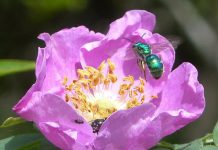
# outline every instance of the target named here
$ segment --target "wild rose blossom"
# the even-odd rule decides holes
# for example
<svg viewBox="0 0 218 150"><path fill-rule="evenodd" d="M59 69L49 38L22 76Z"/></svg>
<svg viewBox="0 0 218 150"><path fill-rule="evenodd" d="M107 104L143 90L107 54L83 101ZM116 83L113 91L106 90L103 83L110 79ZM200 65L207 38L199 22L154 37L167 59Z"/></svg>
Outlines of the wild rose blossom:
<svg viewBox="0 0 218 150"><path fill-rule="evenodd" d="M48 33L43 33L38 37L46 42L46 48L39 48L36 66L36 81L25 95L13 109L19 115L29 121L33 121L46 138L59 148L66 150L84 150L88 149L103 150L140 150L149 149L160 141L163 137L172 133L198 118L202 113L205 107L204 92L203 86L197 80L197 71L193 65L189 63L184 63L171 72L175 57L174 50L171 44L163 37L156 33L152 33L155 23L155 16L147 11L139 10L127 11L123 17L110 24L110 29L106 35L89 31L86 27L82 26L62 30L50 36ZM146 69L146 81L142 72L137 63L137 59L131 47L136 42L140 41L149 44L152 48L152 52L160 56L164 66L164 72L161 78L157 80L151 76L148 69ZM105 120L100 129L95 131L91 125L95 119L101 119ZM161 51L157 50L162 47Z"/></svg>

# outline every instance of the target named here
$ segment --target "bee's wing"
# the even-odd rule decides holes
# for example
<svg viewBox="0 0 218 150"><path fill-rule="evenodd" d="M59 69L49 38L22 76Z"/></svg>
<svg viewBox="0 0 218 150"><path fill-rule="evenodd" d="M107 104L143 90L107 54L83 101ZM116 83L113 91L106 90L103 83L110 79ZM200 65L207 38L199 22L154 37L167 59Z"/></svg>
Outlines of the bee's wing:
<svg viewBox="0 0 218 150"><path fill-rule="evenodd" d="M153 52L159 52L167 50L169 50L170 47L172 47L168 44L170 43L155 43L150 45Z"/></svg>
<svg viewBox="0 0 218 150"><path fill-rule="evenodd" d="M151 44L151 49L158 52L165 50L163 51L168 50L169 50L172 45L174 49L177 49L178 47L182 42L180 39L169 39L169 42L161 43L157 43Z"/></svg>
<svg viewBox="0 0 218 150"><path fill-rule="evenodd" d="M168 36L167 38L170 43L171 43L174 48L175 49L179 48L178 47L183 41L181 37L176 36L172 35L174 36Z"/></svg>

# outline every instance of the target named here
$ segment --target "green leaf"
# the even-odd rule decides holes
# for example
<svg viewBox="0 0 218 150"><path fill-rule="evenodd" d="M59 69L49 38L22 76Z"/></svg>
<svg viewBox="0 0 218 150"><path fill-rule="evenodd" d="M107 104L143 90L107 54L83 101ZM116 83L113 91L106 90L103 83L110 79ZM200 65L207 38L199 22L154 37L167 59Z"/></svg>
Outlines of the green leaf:
<svg viewBox="0 0 218 150"><path fill-rule="evenodd" d="M57 148L55 147L50 143L39 133L34 133L36 134L25 134L14 136L13 136L0 140L0 150L57 150Z"/></svg>
<svg viewBox="0 0 218 150"><path fill-rule="evenodd" d="M0 59L0 77L5 75L12 74L14 73L27 71L32 70L35 68L35 62L31 61L24 60L20 60L6 59Z"/></svg>
<svg viewBox="0 0 218 150"><path fill-rule="evenodd" d="M29 144L27 144L18 149L19 150L35 150L40 148L41 141L40 140L36 140L36 141Z"/></svg>
<svg viewBox="0 0 218 150"><path fill-rule="evenodd" d="M206 146L201 149L202 150L218 150L218 147L216 146L215 146L209 145L211 146Z"/></svg>
<svg viewBox="0 0 218 150"><path fill-rule="evenodd" d="M8 117L10 118L6 119L0 127L0 128L4 128L16 125L20 124L25 122L26 121L19 117Z"/></svg>
<svg viewBox="0 0 218 150"><path fill-rule="evenodd" d="M218 146L218 122L217 122L213 131L213 137L215 145Z"/></svg>
<svg viewBox="0 0 218 150"><path fill-rule="evenodd" d="M4 127L0 127L0 139L6 138L10 136L22 134L33 133L38 133L38 131L34 126L32 122L24 122L22 123L10 126Z"/></svg>
<svg viewBox="0 0 218 150"><path fill-rule="evenodd" d="M156 145L156 146L151 149L153 150L174 150L174 145L166 142L165 141L161 141L161 142Z"/></svg>
<svg viewBox="0 0 218 150"><path fill-rule="evenodd" d="M201 150L203 148L203 144L202 140L198 139L200 140L196 140L192 142L185 144L180 144L182 145L175 144L175 145L174 149L177 150Z"/></svg>
<svg viewBox="0 0 218 150"><path fill-rule="evenodd" d="M205 146L206 145L214 145L213 134L210 133L205 136L201 138Z"/></svg>
<svg viewBox="0 0 218 150"><path fill-rule="evenodd" d="M40 148L41 142L42 141L38 140L29 144L27 144L18 149L19 150L36 150Z"/></svg>
<svg viewBox="0 0 218 150"><path fill-rule="evenodd" d="M56 150L56 148L46 140L43 136L37 129L32 122L28 122L21 119L22 118L16 117L17 118L9 117L0 127L0 150L25 150Z"/></svg>
<svg viewBox="0 0 218 150"><path fill-rule="evenodd" d="M190 143L186 143L188 144L175 144L174 147L175 150L181 150L186 148L190 146Z"/></svg>
<svg viewBox="0 0 218 150"><path fill-rule="evenodd" d="M34 133L38 132L34 127L32 122L28 122L24 120L19 117L10 117L4 121L2 125L0 125L0 139L8 137L13 135L29 133Z"/></svg>
<svg viewBox="0 0 218 150"><path fill-rule="evenodd" d="M0 149L3 150L21 150L23 148L27 147L29 144L30 148L32 145L30 143L36 144L36 142L37 141L39 141L39 143L37 143L37 144L41 144L40 143L40 138L42 138L40 134L26 134L22 135L12 136L11 137L4 139L0 140Z"/></svg>

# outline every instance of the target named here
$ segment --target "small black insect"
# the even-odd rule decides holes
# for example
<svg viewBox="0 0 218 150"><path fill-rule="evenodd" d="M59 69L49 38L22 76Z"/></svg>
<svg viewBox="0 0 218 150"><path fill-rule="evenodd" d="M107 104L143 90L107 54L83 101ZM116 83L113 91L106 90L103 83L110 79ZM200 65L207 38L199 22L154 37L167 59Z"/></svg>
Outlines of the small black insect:
<svg viewBox="0 0 218 150"><path fill-rule="evenodd" d="M97 119L93 121L92 120L91 125L93 129L93 133L98 133L101 127L101 126L106 119Z"/></svg>
<svg viewBox="0 0 218 150"><path fill-rule="evenodd" d="M85 122L83 120L77 119L76 118L75 123L79 124L83 124Z"/></svg>

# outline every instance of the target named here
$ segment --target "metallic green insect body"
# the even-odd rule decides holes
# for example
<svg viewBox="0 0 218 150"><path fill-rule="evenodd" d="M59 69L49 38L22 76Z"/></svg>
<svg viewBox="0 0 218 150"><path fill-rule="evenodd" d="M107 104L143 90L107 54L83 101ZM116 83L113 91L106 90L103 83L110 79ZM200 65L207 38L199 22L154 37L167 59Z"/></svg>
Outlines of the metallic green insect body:
<svg viewBox="0 0 218 150"><path fill-rule="evenodd" d="M155 79L158 79L162 76L163 72L163 63L162 63L160 58L156 55L155 54L151 54L147 56L145 60L146 60L146 63L150 71L150 72Z"/></svg>
<svg viewBox="0 0 218 150"><path fill-rule="evenodd" d="M149 45L147 44L143 44L145 43L137 42L139 43L135 43L133 46L134 51L135 50L137 56L138 56L143 59L145 56L146 58L146 56L151 54L151 49Z"/></svg>
<svg viewBox="0 0 218 150"><path fill-rule="evenodd" d="M152 55L152 51L149 45L141 42L138 42L134 44L133 47L134 50L139 59L138 61L139 65L144 72L145 75L145 64L147 65L149 70L151 74L155 79L159 79L162 76L163 72L163 64L161 60L157 55L153 54Z"/></svg>

